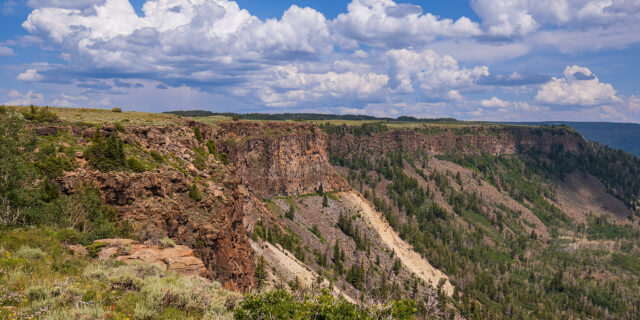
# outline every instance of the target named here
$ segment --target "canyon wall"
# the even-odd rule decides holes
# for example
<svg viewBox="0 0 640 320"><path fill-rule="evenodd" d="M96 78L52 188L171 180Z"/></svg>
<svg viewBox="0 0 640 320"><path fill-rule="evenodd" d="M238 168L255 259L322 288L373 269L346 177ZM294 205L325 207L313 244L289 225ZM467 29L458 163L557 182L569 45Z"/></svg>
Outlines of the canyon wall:
<svg viewBox="0 0 640 320"><path fill-rule="evenodd" d="M536 148L548 153L554 144L562 144L565 150L578 151L583 140L577 133L556 128L485 126L453 127L439 126L409 129L394 129L376 133L360 135L346 134L335 134L329 135L328 146L332 152L340 152L369 151L384 153L395 150L399 150L440 154L449 152L472 153L485 153L493 155L504 154L511 154Z"/></svg>
<svg viewBox="0 0 640 320"><path fill-rule="evenodd" d="M322 185L323 189L327 191L339 191L348 190L349 186L335 171L328 162L327 147L327 136L313 125L304 123L276 122L230 122L222 124L218 134L217 144L220 152L226 152L234 166L234 174L248 189L251 194L261 199L281 195L294 195L312 193Z"/></svg>
<svg viewBox="0 0 640 320"><path fill-rule="evenodd" d="M101 129L79 125L37 127L36 132L41 135L56 135L64 131L75 137L81 146L87 147L98 129L103 136L117 135L131 148L143 156L148 156L152 150L166 159L151 170L139 173L128 171L101 172L90 168L81 154L77 155L78 168L56 179L64 194L74 194L84 187L94 187L101 190L103 202L115 207L122 221L127 220L137 227L150 225L164 232L178 243L190 247L204 261L209 277L245 290L255 286L254 269L254 255L248 240L248 231L259 218L259 207L264 205L261 200L279 196L309 194L321 187L326 191L347 191L351 188L329 163L329 152L389 151L398 149L436 154L454 151L473 153L509 154L528 149L537 148L548 151L558 142L570 150L579 148L582 138L577 134L535 128L505 127L473 127L458 129L440 127L435 131L416 129L391 130L367 135L327 135L313 124L294 122L225 122L209 125L183 119L174 125L164 126L131 125L123 129L105 125ZM189 189L197 184L203 195L202 200L194 201L189 195ZM204 166L194 166L197 157L203 157L198 150L206 150ZM217 152L208 152L206 141L214 141ZM193 133L197 126L204 139L198 141ZM224 153L228 156L228 164L223 158Z"/></svg>

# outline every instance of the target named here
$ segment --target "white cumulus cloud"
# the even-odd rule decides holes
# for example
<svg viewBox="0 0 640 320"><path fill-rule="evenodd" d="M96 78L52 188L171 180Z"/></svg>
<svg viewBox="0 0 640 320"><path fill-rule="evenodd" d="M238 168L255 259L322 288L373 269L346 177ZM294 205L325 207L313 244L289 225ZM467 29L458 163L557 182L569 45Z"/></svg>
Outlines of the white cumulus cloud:
<svg viewBox="0 0 640 320"><path fill-rule="evenodd" d="M411 45L421 45L432 41L439 37L467 37L481 34L478 24L463 16L455 21L448 19L442 19L430 13L423 14L421 7L411 4L399 4L391 0L354 0L347 6L347 13L340 14L332 23L336 35L343 37L353 45L359 42L369 45L381 47L397 47Z"/></svg>
<svg viewBox="0 0 640 320"><path fill-rule="evenodd" d="M553 78L548 82L542 85L535 98L537 101L548 104L559 105L590 106L602 105L609 103L618 103L622 101L617 95L616 91L611 84L600 82L598 78L587 68L581 67L575 65L565 67L563 78Z"/></svg>
<svg viewBox="0 0 640 320"><path fill-rule="evenodd" d="M476 80L489 74L488 68L484 66L473 67L472 69L460 67L455 59L448 55L442 56L432 50L416 51L405 49L398 49L394 50L390 50L385 53L389 66L389 73L392 79L390 86L394 91L404 93L410 93L418 91L422 92L428 95L437 95L443 88L447 92L451 89L463 88L472 86Z"/></svg>
<svg viewBox="0 0 640 320"><path fill-rule="evenodd" d="M0 46L0 56L13 56L15 55L14 51L10 48L6 46Z"/></svg>
<svg viewBox="0 0 640 320"><path fill-rule="evenodd" d="M405 114L474 117L494 115L504 112L536 112L541 104L553 110L552 105L590 106L600 112L601 106L627 101L607 83L602 83L587 68L567 67L564 77L550 79L546 74L502 69L503 74L490 74L487 64L548 51L569 53L613 47L617 48L640 42L640 1L631 0L470 0L480 20L474 21L466 17L442 18L414 4L390 0L354 0L333 20L314 9L292 5L277 18L260 19L231 0L145 0L140 17L128 0L27 0L34 9L22 25L30 34L18 40L0 43L0 55L14 54L8 46L37 45L62 57L56 64L30 63L14 73L19 81L40 82L70 88L66 95L44 93L60 105L100 104L107 102L125 105L155 104L187 106L192 105L231 108L273 108L277 110L361 110L368 113L395 115ZM529 95L521 101L502 100L499 95L486 100L470 101L465 98L509 86L512 94ZM530 94L540 86L536 96Z"/></svg>
<svg viewBox="0 0 640 320"><path fill-rule="evenodd" d="M263 82L259 81L255 82L258 98L267 105L277 107L294 105L300 102L311 101L325 101L329 99L339 99L348 98L352 100L359 99L366 99L380 93L386 88L389 78L386 74L377 74L372 72L364 73L357 73L352 71L340 72L330 71L322 73L304 72L294 65L274 67Z"/></svg>
<svg viewBox="0 0 640 320"><path fill-rule="evenodd" d="M504 108L509 106L512 105L508 102L496 97L492 97L491 99L485 100L481 100L481 104L483 107L492 108L500 108L500 107Z"/></svg>
<svg viewBox="0 0 640 320"><path fill-rule="evenodd" d="M43 77L41 74L40 75L36 69L28 69L22 73L20 73L17 77L18 80L28 82L32 82L39 81L43 79Z"/></svg>
<svg viewBox="0 0 640 320"><path fill-rule="evenodd" d="M25 93L24 94L16 90L11 90L7 95L8 100L3 103L5 105L31 105L29 104L39 105L44 103L44 96L41 94L30 90Z"/></svg>
<svg viewBox="0 0 640 320"><path fill-rule="evenodd" d="M471 0L471 6L482 20L482 26L489 35L505 37L524 36L546 25L574 28L584 28L598 26L602 27L614 23L619 23L637 19L640 11L640 2L635 0L495 0Z"/></svg>

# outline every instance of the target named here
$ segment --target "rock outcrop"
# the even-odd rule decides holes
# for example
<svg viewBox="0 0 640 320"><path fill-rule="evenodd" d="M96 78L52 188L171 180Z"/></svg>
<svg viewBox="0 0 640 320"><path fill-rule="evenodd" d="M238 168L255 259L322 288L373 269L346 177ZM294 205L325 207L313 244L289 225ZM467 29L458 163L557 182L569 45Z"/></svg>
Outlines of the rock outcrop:
<svg viewBox="0 0 640 320"><path fill-rule="evenodd" d="M461 153L485 153L493 155L506 154L513 154L519 151L538 149L545 152L549 152L553 145L562 145L565 150L578 151L583 140L577 133L560 129L556 130L528 127L474 126L455 128L449 128L444 126L393 130L369 134L371 135L335 134L329 135L328 142L330 153L339 152L351 152L363 150L384 153L395 150L422 152L433 154L440 154L454 151Z"/></svg>
<svg viewBox="0 0 640 320"><path fill-rule="evenodd" d="M289 195L311 193L322 185L324 190L331 191L349 190L348 184L329 164L327 152L327 136L313 125L305 123L273 122L229 122L221 124L218 138L220 151L227 153L235 168L234 173L247 188L251 194L261 199L281 195Z"/></svg>
<svg viewBox="0 0 640 320"><path fill-rule="evenodd" d="M172 238L179 244L193 249L195 256L202 260L208 277L223 283L229 282L242 291L255 286L253 254L243 222L243 206L246 192L240 187L239 180L234 178L228 167L211 155L204 159L199 169L193 164L197 148L206 150L203 144L194 138L194 129L187 122L174 126L163 127L153 126L130 126L116 134L128 144L146 152L154 151L165 158L164 162L158 163L154 169L139 173L128 171L101 172L89 168L84 162L78 169L66 173L56 180L62 193L73 194L88 186L101 190L103 203L114 206L121 221L128 221L135 229L150 226ZM70 132L80 140L92 137L96 128L62 127L58 129ZM196 201L189 196L189 189L196 184L203 199ZM116 133L107 127L100 129L104 135ZM212 130L204 128L200 130L210 137ZM52 128L47 128L43 133L54 132Z"/></svg>
<svg viewBox="0 0 640 320"><path fill-rule="evenodd" d="M196 257L193 250L188 247L180 245L165 247L140 243L134 240L126 239L104 239L93 242L108 244L100 250L98 257L100 260L115 259L127 263L142 262L155 263L177 272L188 275L205 277L207 274L207 269L202 260Z"/></svg>

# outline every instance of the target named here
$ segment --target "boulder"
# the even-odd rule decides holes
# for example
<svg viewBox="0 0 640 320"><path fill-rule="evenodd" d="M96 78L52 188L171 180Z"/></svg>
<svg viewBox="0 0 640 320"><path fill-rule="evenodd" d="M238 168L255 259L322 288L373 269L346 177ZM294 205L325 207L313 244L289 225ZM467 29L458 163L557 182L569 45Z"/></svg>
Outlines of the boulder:
<svg viewBox="0 0 640 320"><path fill-rule="evenodd" d="M177 245L165 248L155 245L149 245L128 239L101 239L94 243L108 243L100 252L98 256L99 260L115 259L127 263L141 262L156 263L174 271L187 275L207 277L207 269L200 258L195 257L193 250L185 246Z"/></svg>

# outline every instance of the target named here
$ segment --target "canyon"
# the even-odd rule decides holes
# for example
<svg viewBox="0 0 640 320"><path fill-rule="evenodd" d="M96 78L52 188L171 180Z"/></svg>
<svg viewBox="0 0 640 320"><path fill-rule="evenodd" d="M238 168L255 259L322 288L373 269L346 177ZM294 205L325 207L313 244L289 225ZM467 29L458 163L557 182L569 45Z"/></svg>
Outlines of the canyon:
<svg viewBox="0 0 640 320"><path fill-rule="evenodd" d="M116 209L119 223L130 225L133 230L149 230L150 239L170 238L178 248L169 250L138 243L118 260L125 261L156 259L171 268L171 252L186 272L212 279L238 291L249 292L260 286L327 290L354 303L372 306L394 297L424 301L424 314L436 317L447 315L462 316L471 312L471 303L459 304L461 297L473 299L478 289L492 301L504 301L504 296L490 286L501 286L498 273L492 285L481 282L494 269L507 271L556 246L559 233L563 238L562 250L580 250L582 242L599 248L600 240L584 239L583 229L571 227L572 220L587 228L597 216L621 228L634 227L636 212L625 188L600 178L601 172L574 171L566 178L552 170L553 157L582 156L601 152L576 132L565 127L515 126L492 124L419 124L397 127L381 125L371 132L365 124L316 124L308 122L230 121L208 122L176 117L170 124L155 125L118 123L96 126L76 123L32 125L38 135L73 150L73 167L54 179L62 194L71 196L91 187L100 190L101 202ZM99 170L93 167L86 151L100 137L113 137L123 142L125 155L142 163L144 170ZM472 261L479 251L496 260L488 264ZM266 276L257 277L257 269L266 268ZM601 245L619 250L604 238ZM125 250L113 247L104 254ZM549 274L545 268L538 276Z"/></svg>

